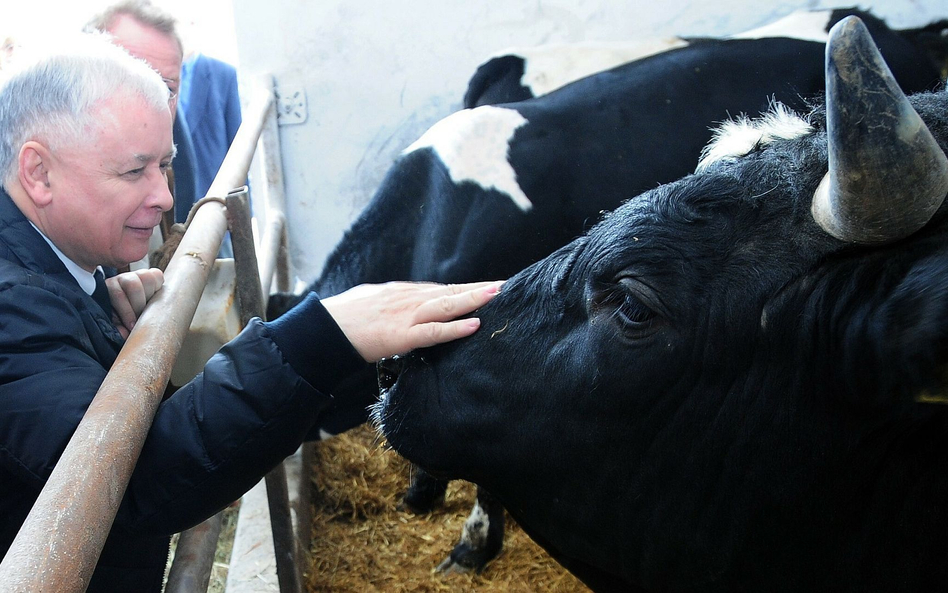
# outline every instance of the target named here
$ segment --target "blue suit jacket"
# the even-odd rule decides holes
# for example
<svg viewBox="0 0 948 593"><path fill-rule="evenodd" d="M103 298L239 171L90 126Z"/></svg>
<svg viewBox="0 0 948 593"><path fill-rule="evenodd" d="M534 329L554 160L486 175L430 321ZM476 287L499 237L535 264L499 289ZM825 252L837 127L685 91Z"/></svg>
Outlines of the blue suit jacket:
<svg viewBox="0 0 948 593"><path fill-rule="evenodd" d="M173 126L173 140L178 150L172 164L174 174L175 222L182 222L186 220L192 206L199 197L203 197L204 193L198 195L196 173L197 161L188 124L179 104Z"/></svg>
<svg viewBox="0 0 948 593"><path fill-rule="evenodd" d="M182 69L182 89L180 101L190 130L196 158L196 184L198 197L204 197L218 171L241 123L241 113L236 69L229 64L202 54L197 54L186 62Z"/></svg>

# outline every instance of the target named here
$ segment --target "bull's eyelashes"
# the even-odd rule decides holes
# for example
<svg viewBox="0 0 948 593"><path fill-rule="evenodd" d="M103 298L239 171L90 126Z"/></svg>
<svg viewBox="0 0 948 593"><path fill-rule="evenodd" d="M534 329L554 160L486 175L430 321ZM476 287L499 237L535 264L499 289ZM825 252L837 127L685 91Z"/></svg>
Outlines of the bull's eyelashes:
<svg viewBox="0 0 948 593"><path fill-rule="evenodd" d="M643 331L650 328L655 316L654 312L639 301L636 296L629 294L625 294L622 304L617 308L615 313L617 320L621 321L627 328L639 331Z"/></svg>
<svg viewBox="0 0 948 593"><path fill-rule="evenodd" d="M594 287L590 305L590 318L595 322L609 321L628 339L637 339L647 337L657 330L660 318L653 304L655 300L651 289L635 278L629 277L621 277L612 282Z"/></svg>

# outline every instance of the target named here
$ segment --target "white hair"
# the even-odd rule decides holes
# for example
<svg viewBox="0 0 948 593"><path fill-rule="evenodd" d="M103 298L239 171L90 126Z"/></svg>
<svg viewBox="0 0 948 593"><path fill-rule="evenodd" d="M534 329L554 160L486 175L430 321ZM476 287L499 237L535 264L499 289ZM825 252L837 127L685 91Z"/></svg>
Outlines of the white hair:
<svg viewBox="0 0 948 593"><path fill-rule="evenodd" d="M709 144L704 147L696 171L701 172L717 162L736 159L750 153L755 147L764 146L782 139L791 139L806 135L814 130L806 119L795 113L780 102L773 101L768 112L755 120L741 114L736 119L725 121L713 131L713 137Z"/></svg>
<svg viewBox="0 0 948 593"><path fill-rule="evenodd" d="M133 57L101 33L77 33L55 41L45 40L42 47L21 47L15 52L9 68L5 67L0 82L0 181L6 187L16 179L18 153L23 144L31 139L41 141L52 149L80 141L96 129L95 108L100 101L117 96L139 97L157 110L168 109L169 91L158 73L145 62Z"/></svg>

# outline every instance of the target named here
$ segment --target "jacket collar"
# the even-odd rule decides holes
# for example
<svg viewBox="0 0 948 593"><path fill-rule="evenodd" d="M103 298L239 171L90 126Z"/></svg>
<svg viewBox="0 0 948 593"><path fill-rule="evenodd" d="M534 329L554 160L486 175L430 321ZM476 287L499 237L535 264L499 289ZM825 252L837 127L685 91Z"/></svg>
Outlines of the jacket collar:
<svg viewBox="0 0 948 593"><path fill-rule="evenodd" d="M0 254L7 253L7 258L27 269L42 274L77 291L83 292L77 281L41 235L19 209L5 190L0 186Z"/></svg>
<svg viewBox="0 0 948 593"><path fill-rule="evenodd" d="M64 296L71 295L74 304L88 312L99 329L109 342L114 351L103 356L111 356L110 365L124 341L109 317L95 301L92 296L86 293L43 237L22 213L5 190L0 186L0 259L4 259L31 272L42 276L47 282L56 283ZM107 269L106 276L111 275L115 270Z"/></svg>

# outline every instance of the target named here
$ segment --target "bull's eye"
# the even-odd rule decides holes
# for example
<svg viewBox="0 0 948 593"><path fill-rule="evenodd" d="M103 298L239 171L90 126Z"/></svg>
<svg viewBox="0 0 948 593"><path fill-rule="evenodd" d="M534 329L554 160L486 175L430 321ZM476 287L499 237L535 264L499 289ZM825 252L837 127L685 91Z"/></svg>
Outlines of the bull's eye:
<svg viewBox="0 0 948 593"><path fill-rule="evenodd" d="M652 332L655 328L658 316L654 308L648 304L652 298L652 291L639 281L633 278L623 277L610 284L600 286L593 300L593 305L599 315L608 316L618 327L625 334L632 338L644 337Z"/></svg>
<svg viewBox="0 0 948 593"><path fill-rule="evenodd" d="M653 311L641 302L637 296L630 293L625 293L622 303L616 310L616 314L623 323L632 326L647 324L653 319L655 315Z"/></svg>

